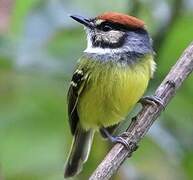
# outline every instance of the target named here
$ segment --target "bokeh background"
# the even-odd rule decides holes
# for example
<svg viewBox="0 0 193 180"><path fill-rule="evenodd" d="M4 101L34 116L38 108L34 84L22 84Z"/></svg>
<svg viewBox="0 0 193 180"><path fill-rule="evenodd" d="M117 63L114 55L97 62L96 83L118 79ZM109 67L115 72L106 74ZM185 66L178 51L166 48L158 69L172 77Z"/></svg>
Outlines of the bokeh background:
<svg viewBox="0 0 193 180"><path fill-rule="evenodd" d="M0 180L62 180L64 165L72 138L68 125L66 103L66 95L68 86L73 69L77 60L86 46L85 34L82 26L70 19L67 14L78 14L93 17L105 11L116 11L130 14L139 17L145 21L149 31L154 40L154 48L156 52L157 71L148 89L147 94L151 94L159 84L185 48L193 39L193 0L123 0L96 1L82 0L0 0L0 7ZM140 144L139 148L130 159L125 162L113 179L120 180L193 180L193 77L189 77L178 92L176 96L168 106ZM111 146L108 142L101 139L100 135L96 133L91 154L89 161L85 164L83 172L76 179L86 180L103 158ZM129 121L125 121L118 131L124 130ZM130 117L137 113L140 108L139 104Z"/></svg>

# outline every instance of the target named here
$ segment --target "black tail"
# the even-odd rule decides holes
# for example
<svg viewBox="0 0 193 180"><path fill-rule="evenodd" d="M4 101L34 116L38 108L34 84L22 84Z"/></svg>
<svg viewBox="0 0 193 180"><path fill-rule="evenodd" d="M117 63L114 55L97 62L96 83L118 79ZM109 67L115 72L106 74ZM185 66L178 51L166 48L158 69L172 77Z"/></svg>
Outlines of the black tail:
<svg viewBox="0 0 193 180"><path fill-rule="evenodd" d="M65 179L66 178L71 177L77 174L81 171L83 163L88 159L89 153L91 148L93 136L93 130L85 131L80 128L78 128L75 133L74 138L72 144L71 150L67 162L64 174Z"/></svg>

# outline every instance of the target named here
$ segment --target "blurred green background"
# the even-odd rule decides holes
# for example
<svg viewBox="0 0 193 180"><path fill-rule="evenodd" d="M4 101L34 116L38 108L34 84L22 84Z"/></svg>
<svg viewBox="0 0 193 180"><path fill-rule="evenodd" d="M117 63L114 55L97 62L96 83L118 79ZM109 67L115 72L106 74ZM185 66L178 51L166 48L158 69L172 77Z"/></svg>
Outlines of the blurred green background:
<svg viewBox="0 0 193 180"><path fill-rule="evenodd" d="M64 165L72 138L68 125L66 103L66 94L73 68L77 60L81 55L86 45L85 33L81 25L69 19L68 14L78 14L93 17L105 11L116 11L130 14L139 17L145 21L149 31L154 40L154 46L156 53L157 71L154 78L150 84L147 94L151 94L169 71L170 67L174 64L184 49L193 39L193 0L134 0L112 0L106 1L72 0L0 0L0 7L0 180L62 180ZM113 179L122 180L193 180L193 77L189 77L177 94L140 144L140 147L129 160L124 163L117 174ZM100 135L96 133L90 158L85 165L82 173L74 179L87 179L92 172L103 158L111 146L111 144L101 139ZM131 116L137 113L140 108L139 104ZM121 126L120 130L123 130L128 121Z"/></svg>

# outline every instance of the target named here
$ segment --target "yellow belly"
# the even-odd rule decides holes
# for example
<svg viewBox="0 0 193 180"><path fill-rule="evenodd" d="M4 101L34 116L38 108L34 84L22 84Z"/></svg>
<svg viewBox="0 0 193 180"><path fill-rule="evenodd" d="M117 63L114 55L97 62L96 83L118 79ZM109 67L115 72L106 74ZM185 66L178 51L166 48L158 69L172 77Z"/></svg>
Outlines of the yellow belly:
<svg viewBox="0 0 193 180"><path fill-rule="evenodd" d="M92 128L97 129L101 127L107 127L116 124L125 118L129 112L137 102L143 94L147 87L151 74L151 66L153 59L150 55L149 57L140 62L136 65L124 67L118 66L114 64L110 63L103 63L95 62L90 64L90 68L87 64L89 71L89 78L87 82L84 90L79 99L77 108L80 121L82 127L86 129Z"/></svg>

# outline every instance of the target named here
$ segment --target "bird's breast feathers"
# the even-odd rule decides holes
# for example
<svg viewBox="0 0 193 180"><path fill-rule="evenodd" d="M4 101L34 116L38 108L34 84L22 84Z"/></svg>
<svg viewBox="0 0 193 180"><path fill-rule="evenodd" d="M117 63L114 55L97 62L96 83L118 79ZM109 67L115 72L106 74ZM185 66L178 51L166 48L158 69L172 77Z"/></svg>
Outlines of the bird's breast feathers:
<svg viewBox="0 0 193 180"><path fill-rule="evenodd" d="M97 129L100 127L107 127L115 124L122 120L126 117L128 113L137 102L143 94L147 87L149 80L151 77L155 68L155 64L152 55L146 55L143 59L139 61L135 64L128 66L120 66L110 61L105 63L90 59L85 58L85 57L80 60L78 68L84 71L87 75L87 79L85 84L84 89L80 95L78 102L77 107L78 114L81 126L86 129L92 128Z"/></svg>

